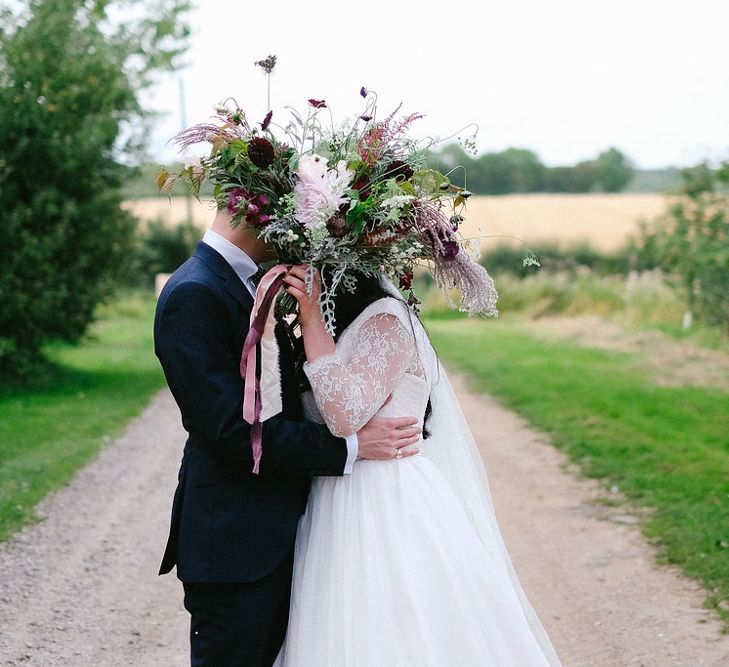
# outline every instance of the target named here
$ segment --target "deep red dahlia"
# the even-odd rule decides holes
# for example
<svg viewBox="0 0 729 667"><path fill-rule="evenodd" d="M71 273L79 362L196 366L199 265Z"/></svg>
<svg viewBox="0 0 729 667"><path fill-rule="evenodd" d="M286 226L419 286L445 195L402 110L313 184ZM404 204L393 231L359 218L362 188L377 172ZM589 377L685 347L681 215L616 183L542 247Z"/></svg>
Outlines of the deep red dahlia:
<svg viewBox="0 0 729 667"><path fill-rule="evenodd" d="M270 141L261 137L255 137L250 142L248 146L248 156L253 164L261 168L266 168L272 164L274 159L274 147Z"/></svg>

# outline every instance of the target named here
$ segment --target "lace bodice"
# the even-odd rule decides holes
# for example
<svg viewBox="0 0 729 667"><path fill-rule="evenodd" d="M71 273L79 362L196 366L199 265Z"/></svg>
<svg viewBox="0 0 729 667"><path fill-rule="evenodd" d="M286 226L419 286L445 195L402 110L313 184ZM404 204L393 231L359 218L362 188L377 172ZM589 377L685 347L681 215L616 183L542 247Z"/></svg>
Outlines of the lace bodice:
<svg viewBox="0 0 729 667"><path fill-rule="evenodd" d="M313 397L319 414L334 435L345 436L355 433L380 411L383 416L415 416L422 422L429 394L429 388L415 341L415 326L420 327L420 323L410 313L404 302L391 298L383 298L369 305L339 337L335 352L304 364L304 370L311 384ZM309 418L316 419L317 415L311 414L311 400L305 400ZM392 398L388 405L382 408L390 393Z"/></svg>

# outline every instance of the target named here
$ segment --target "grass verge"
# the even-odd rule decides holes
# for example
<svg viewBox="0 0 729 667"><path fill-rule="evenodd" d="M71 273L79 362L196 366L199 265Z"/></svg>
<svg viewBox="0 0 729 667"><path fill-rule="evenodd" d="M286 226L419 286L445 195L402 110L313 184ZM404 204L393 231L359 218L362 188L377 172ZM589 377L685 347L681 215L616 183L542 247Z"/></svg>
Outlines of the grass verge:
<svg viewBox="0 0 729 667"><path fill-rule="evenodd" d="M42 387L31 389L0 389L0 540L6 539L15 531L35 519L34 508L44 496L69 481L75 472L97 454L104 441L120 433L129 420L137 415L147 403L152 394L164 385L164 378L153 352L152 323L154 296L150 293L128 294L101 309L100 316L83 343L77 346L52 346L46 352L51 363Z"/></svg>
<svg viewBox="0 0 729 667"><path fill-rule="evenodd" d="M604 480L606 485L616 485L632 503L652 509L642 526L646 535L660 545L662 560L679 565L689 575L702 581L709 591L707 602L729 624L729 395L721 391L691 387L660 387L639 370L630 354L603 351L562 342L545 341L524 332L516 321L443 320L430 318L427 323L434 343L443 358L474 377L476 389L494 394L504 404L523 415L531 424L550 435L554 444L578 463L586 475Z"/></svg>

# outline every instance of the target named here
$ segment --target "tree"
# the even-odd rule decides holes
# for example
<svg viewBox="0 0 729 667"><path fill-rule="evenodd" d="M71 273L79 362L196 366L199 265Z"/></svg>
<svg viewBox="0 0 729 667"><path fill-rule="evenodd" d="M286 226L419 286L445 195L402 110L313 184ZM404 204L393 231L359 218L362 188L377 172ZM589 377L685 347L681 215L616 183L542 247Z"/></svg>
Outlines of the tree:
<svg viewBox="0 0 729 667"><path fill-rule="evenodd" d="M188 34L182 18L189 6L176 0L163 0L142 6L139 0L33 0L21 14L3 13L0 25L0 208L3 218L0 228L0 373L18 373L31 366L44 342L56 339L75 341L81 337L92 320L96 305L110 294L132 240L134 221L120 209L120 188L129 171L125 164L144 144L147 115L140 101L140 92L152 83L156 72L174 67ZM112 26L111 14L124 17Z"/></svg>
<svg viewBox="0 0 729 667"><path fill-rule="evenodd" d="M597 182L605 192L620 192L626 187L633 177L634 172L633 168L629 165L627 159L623 153L615 148L611 148L599 155L596 161L597 175Z"/></svg>
<svg viewBox="0 0 729 667"><path fill-rule="evenodd" d="M508 171L510 175L511 188L511 192L520 192L522 193L540 191L542 189L544 176L546 169L534 152L526 149L512 148L508 148L500 154L508 165Z"/></svg>

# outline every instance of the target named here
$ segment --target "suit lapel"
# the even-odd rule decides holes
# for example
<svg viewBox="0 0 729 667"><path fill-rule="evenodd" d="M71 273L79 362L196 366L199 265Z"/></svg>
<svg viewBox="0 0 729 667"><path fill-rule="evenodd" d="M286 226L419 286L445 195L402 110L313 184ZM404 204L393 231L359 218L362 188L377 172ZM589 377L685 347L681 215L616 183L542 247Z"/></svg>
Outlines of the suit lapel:
<svg viewBox="0 0 729 667"><path fill-rule="evenodd" d="M201 241L194 252L194 256L204 263L217 277L223 281L226 290L234 300L247 310L250 311L253 305L253 298L246 287L232 268L224 258L214 249Z"/></svg>

